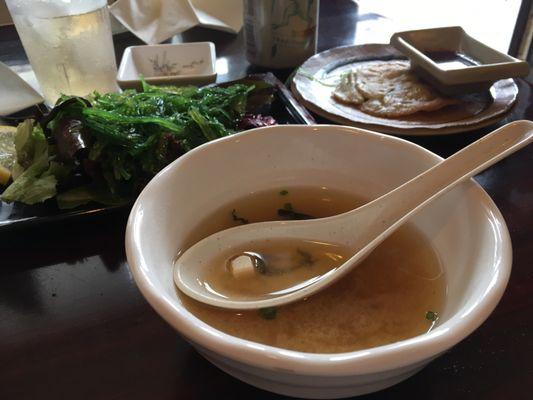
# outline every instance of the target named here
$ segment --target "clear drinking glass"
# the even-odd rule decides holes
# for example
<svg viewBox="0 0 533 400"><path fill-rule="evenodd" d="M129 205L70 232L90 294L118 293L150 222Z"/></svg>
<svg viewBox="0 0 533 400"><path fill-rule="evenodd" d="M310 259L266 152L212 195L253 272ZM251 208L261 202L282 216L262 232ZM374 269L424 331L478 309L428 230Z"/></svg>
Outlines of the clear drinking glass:
<svg viewBox="0 0 533 400"><path fill-rule="evenodd" d="M25 50L47 103L54 104L61 94L84 96L94 91L104 92L117 91L116 74L117 70L107 5L107 0L5 0Z"/></svg>

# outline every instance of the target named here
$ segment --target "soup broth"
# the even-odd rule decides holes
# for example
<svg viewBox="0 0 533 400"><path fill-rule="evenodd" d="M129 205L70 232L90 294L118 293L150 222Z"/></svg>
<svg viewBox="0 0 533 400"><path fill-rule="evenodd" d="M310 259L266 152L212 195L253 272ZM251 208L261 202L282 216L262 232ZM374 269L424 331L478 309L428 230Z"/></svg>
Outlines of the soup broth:
<svg viewBox="0 0 533 400"><path fill-rule="evenodd" d="M256 342L297 351L320 353L335 353L351 351L387 344L425 333L435 324L436 317L443 307L445 296L445 279L438 257L427 239L413 225L407 223L380 245L359 266L338 282L317 294L302 301L272 309L253 311L225 310L200 303L177 291L184 306L197 317L213 327L231 335ZM284 219L302 219L312 217L324 217L342 213L361 205L365 201L347 193L318 187L298 187L253 193L237 201L222 207L199 222L198 226L186 242L186 248L204 237L221 230L244 223ZM331 252L342 257L348 256L343 252Z"/></svg>

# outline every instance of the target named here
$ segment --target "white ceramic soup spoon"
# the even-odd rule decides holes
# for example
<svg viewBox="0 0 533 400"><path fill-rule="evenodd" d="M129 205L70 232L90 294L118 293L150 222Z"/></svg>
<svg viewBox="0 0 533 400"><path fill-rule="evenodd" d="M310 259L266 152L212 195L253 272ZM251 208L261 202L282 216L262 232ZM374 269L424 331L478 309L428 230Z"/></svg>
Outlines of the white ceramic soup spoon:
<svg viewBox="0 0 533 400"><path fill-rule="evenodd" d="M239 226L216 233L200 241L187 250L175 261L174 280L179 289L187 295L201 302L215 306L233 309L255 309L276 306L296 301L309 296L323 289L347 274L377 246L403 224L410 217L432 201L461 182L471 177L533 141L533 121L516 121L494 131L421 174L386 194L354 210L331 217L311 220L266 222ZM221 252L227 253L234 249L241 249L248 245L253 248L255 244L268 240L301 240L333 243L350 248L353 256L337 268L326 273L304 285L296 285L293 291L285 290L278 295L263 296L256 298L237 299L222 295L212 290L200 279L203 269L210 266Z"/></svg>

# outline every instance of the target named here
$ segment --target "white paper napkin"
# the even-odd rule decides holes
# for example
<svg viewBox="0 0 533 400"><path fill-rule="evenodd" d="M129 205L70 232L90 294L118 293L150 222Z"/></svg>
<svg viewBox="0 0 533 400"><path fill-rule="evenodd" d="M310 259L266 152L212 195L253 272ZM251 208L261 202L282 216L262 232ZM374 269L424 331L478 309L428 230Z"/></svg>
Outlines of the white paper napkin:
<svg viewBox="0 0 533 400"><path fill-rule="evenodd" d="M119 0L110 6L110 11L121 23L142 40L149 44L157 44L194 26L201 26L236 33L242 28L242 0Z"/></svg>
<svg viewBox="0 0 533 400"><path fill-rule="evenodd" d="M8 115L24 109L33 105L43 102L42 96L38 93L27 83L6 65L0 62L0 115Z"/></svg>

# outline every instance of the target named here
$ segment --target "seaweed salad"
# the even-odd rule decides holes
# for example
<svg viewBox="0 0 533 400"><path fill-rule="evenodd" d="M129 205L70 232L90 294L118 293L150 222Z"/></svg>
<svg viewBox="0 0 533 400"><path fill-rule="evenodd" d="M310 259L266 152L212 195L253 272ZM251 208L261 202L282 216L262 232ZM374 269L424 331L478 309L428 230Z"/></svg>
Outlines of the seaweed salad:
<svg viewBox="0 0 533 400"><path fill-rule="evenodd" d="M157 172L184 153L206 142L230 135L238 131L277 123L273 118L248 113L247 105L271 102L272 92L265 83L253 84L239 83L224 87L158 87L143 83L143 91L128 90L121 93L93 94L87 97L62 96L50 112L37 118L26 120L19 125L14 138L17 159L10 172L12 180L0 197L3 201L30 204L39 203L54 197L60 209L72 208L92 201L107 205L118 205L130 202Z"/></svg>

